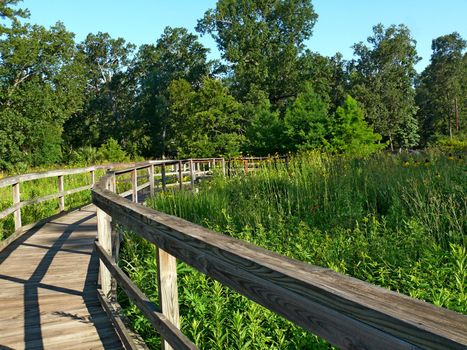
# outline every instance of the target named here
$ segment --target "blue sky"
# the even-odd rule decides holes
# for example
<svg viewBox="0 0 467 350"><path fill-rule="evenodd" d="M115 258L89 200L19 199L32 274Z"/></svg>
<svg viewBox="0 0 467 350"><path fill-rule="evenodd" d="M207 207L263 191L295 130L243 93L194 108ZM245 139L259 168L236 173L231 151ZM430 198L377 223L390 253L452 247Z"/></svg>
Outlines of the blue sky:
<svg viewBox="0 0 467 350"><path fill-rule="evenodd" d="M371 34L373 25L381 22L386 25L404 23L410 28L417 43L418 54L424 59L416 67L420 71L428 64L431 53L431 40L439 36L457 31L467 40L467 0L313 0L312 2L319 17L312 37L307 43L309 48L324 55L332 55L339 51L348 59L352 58L352 44L365 40ZM165 26L183 26L193 31L198 19L202 17L206 10L215 6L216 0L62 0L24 0L22 6L30 9L31 15L30 22L49 26L60 20L65 23L67 29L77 34L76 38L79 42L90 32L95 33L99 31L107 32L113 37L123 37L128 41L138 45L155 42L162 32ZM204 44L212 49L211 58L219 57L212 38L206 36L200 39Z"/></svg>

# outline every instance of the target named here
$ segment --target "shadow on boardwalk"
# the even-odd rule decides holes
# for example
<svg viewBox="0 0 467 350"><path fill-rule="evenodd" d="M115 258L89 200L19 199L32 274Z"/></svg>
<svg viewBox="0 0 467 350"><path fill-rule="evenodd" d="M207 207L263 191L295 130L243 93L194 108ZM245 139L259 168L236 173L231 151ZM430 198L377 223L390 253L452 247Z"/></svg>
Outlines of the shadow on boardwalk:
<svg viewBox="0 0 467 350"><path fill-rule="evenodd" d="M4 319L0 329L0 349L19 348L21 341L24 349L44 349L53 347L46 344L56 344L57 348L65 349L66 339L74 342L75 346L83 342L83 348L100 341L103 349L117 348L121 346L104 312L100 307L97 295L98 258L94 251L93 245L96 229L94 209L88 209L66 215L62 218L32 229L18 239L0 253L0 296L4 296L6 300L1 302L4 313L0 312L0 322ZM9 315L4 310L14 311L11 323L12 327L19 326L18 322L22 319L23 323L22 332L8 329ZM70 305L78 301L86 307L76 312ZM75 327L79 324L87 324L87 329L81 331ZM73 329L63 329L64 324L69 324ZM49 326L48 332L44 332L44 322ZM22 316L18 309L21 304L23 309ZM51 305L41 305L46 300ZM20 265L17 272L13 265ZM90 339L93 332L97 339ZM53 338L50 342L46 341L48 336ZM96 330L90 333L90 327Z"/></svg>

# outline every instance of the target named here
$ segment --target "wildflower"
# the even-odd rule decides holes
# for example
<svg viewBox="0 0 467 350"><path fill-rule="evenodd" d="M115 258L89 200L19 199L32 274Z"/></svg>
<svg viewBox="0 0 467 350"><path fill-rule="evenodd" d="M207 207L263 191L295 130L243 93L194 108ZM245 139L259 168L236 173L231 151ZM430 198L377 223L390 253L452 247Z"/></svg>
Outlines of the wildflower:
<svg viewBox="0 0 467 350"><path fill-rule="evenodd" d="M448 156L448 160L453 160L454 158L451 152L450 154L449 152Z"/></svg>
<svg viewBox="0 0 467 350"><path fill-rule="evenodd" d="M409 164L408 160L404 160L402 165L404 166L402 167L409 167L410 164Z"/></svg>
<svg viewBox="0 0 467 350"><path fill-rule="evenodd" d="M430 164L430 163L429 159L425 159L424 164L425 166L429 166Z"/></svg>
<svg viewBox="0 0 467 350"><path fill-rule="evenodd" d="M417 167L419 166L419 164L418 160L415 160L414 162L414 166Z"/></svg>

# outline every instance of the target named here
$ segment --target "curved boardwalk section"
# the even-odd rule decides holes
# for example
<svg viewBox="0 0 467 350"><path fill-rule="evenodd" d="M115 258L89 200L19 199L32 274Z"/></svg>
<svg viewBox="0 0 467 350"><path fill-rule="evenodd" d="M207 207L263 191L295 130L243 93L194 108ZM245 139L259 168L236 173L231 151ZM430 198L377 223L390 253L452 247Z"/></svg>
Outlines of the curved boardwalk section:
<svg viewBox="0 0 467 350"><path fill-rule="evenodd" d="M0 253L0 349L122 349L121 344L108 317L99 302L97 295L98 258L93 249L93 244L96 237L97 227L95 207L91 206L55 219L41 227L29 231Z"/></svg>

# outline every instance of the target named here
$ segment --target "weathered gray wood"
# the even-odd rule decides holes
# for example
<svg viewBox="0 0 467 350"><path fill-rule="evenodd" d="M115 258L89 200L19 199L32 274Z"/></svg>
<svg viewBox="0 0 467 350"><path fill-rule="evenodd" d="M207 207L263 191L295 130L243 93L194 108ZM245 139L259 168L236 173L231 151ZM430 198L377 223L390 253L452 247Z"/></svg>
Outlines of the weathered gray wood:
<svg viewBox="0 0 467 350"><path fill-rule="evenodd" d="M221 159L222 167L223 174L224 178L226 176L226 172L225 159L223 158Z"/></svg>
<svg viewBox="0 0 467 350"><path fill-rule="evenodd" d="M64 192L64 179L63 175L59 175L58 178L58 193L61 194ZM58 200L59 198L59 211L62 212L65 210L65 195L59 195Z"/></svg>
<svg viewBox="0 0 467 350"><path fill-rule="evenodd" d="M369 349L411 349L415 346L432 349L464 349L467 345L467 317L408 297L332 271L293 260L233 238L214 233L198 225L129 202L97 188L93 192L93 201L120 223L148 240L167 252L246 296L344 349L364 348Z"/></svg>
<svg viewBox="0 0 467 350"><path fill-rule="evenodd" d="M126 350L147 350L148 348L141 338L136 334L129 329L125 323L120 311L119 305L109 300L104 294L101 290L98 290L98 297L100 302L108 316L112 322L117 333L123 345Z"/></svg>
<svg viewBox="0 0 467 350"><path fill-rule="evenodd" d="M98 239L101 245L105 250L108 254L112 254L111 230L111 225L110 216L106 214L103 210L97 208L97 219ZM99 271L99 273L102 292L107 296L109 296L111 289L111 275L105 265L101 261Z"/></svg>
<svg viewBox="0 0 467 350"><path fill-rule="evenodd" d="M127 295L135 304L147 318L155 328L168 343L176 349L197 349L197 347L176 327L168 320L166 316L162 314L155 304L150 301L133 283L129 278L115 263L100 244L96 241L95 246L101 260L116 279L119 285Z"/></svg>
<svg viewBox="0 0 467 350"><path fill-rule="evenodd" d="M158 277L158 285L159 301L162 312L173 325L179 329L180 327L178 295L177 280L177 273L176 258L159 248L156 250ZM168 350L172 350L172 348L165 340L162 345L162 349Z"/></svg>
<svg viewBox="0 0 467 350"><path fill-rule="evenodd" d="M189 162L190 179L191 185L191 189L194 190L195 186L195 172L193 159L190 159Z"/></svg>
<svg viewBox="0 0 467 350"><path fill-rule="evenodd" d="M17 183L12 186L13 206L18 205L19 205L20 201L21 201L20 196L20 183ZM21 208L19 208L14 211L14 215L15 231L19 230L20 229L22 225L21 218Z"/></svg>
<svg viewBox="0 0 467 350"><path fill-rule="evenodd" d="M13 213L22 207L21 203L19 202L4 210L0 212L0 219L2 219L9 215Z"/></svg>
<svg viewBox="0 0 467 350"><path fill-rule="evenodd" d="M96 232L95 208L90 206L80 210L59 214L47 219L48 223L24 232L20 239L15 241L0 253L0 349L48 349L52 350L95 349L122 349L122 346L107 316L100 306L96 291L98 260L93 248ZM28 224L21 229L28 229Z"/></svg>
<svg viewBox="0 0 467 350"><path fill-rule="evenodd" d="M95 183L95 170L91 170L90 173L91 182L91 186L93 186Z"/></svg>
<svg viewBox="0 0 467 350"><path fill-rule="evenodd" d="M183 166L182 161L179 161L178 166L178 172L179 188L181 191L183 188Z"/></svg>
<svg viewBox="0 0 467 350"><path fill-rule="evenodd" d="M137 170L138 169L134 168L131 174L132 188L132 198L133 202L137 203L138 201L138 193L137 174Z"/></svg>
<svg viewBox="0 0 467 350"><path fill-rule="evenodd" d="M150 195L154 195L155 191L155 184L154 179L155 171L154 166L152 163L149 169L149 173Z"/></svg>
<svg viewBox="0 0 467 350"><path fill-rule="evenodd" d="M166 166L164 162L161 166L161 176L162 190L165 191L166 191L167 186L166 181Z"/></svg>

